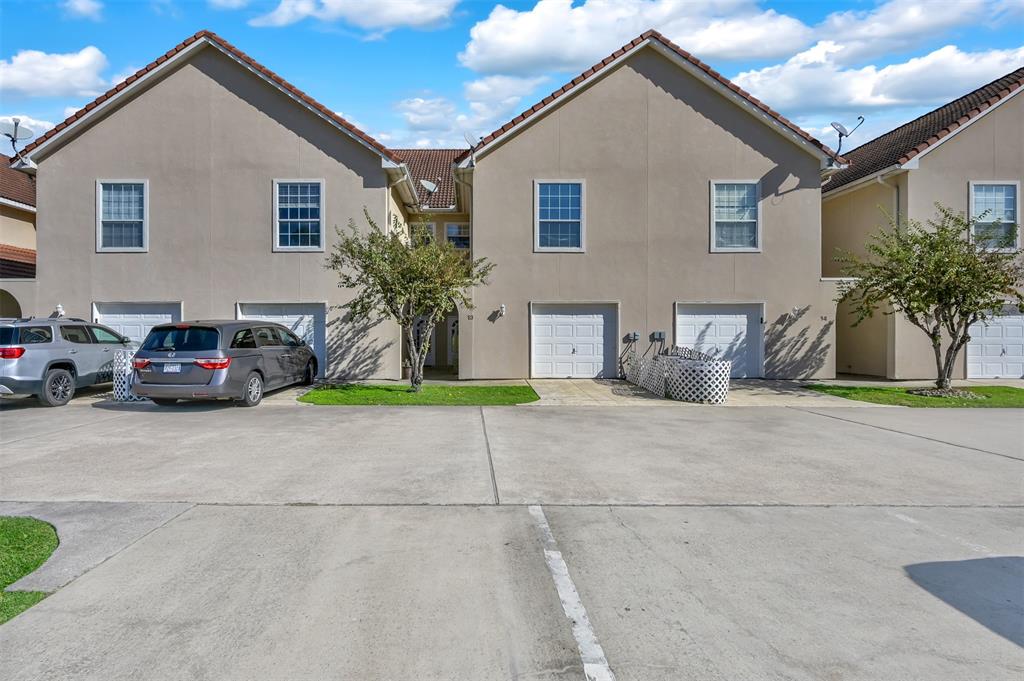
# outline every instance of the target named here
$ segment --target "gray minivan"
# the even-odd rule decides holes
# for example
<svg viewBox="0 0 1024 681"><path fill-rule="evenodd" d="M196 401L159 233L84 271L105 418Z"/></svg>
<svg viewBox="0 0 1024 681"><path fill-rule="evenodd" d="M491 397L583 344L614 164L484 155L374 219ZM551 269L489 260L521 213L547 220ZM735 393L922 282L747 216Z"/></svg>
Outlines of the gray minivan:
<svg viewBox="0 0 1024 681"><path fill-rule="evenodd" d="M310 347L290 330L280 324L251 320L202 320L154 326L133 359L135 375L134 393L161 405L171 405L182 399L230 398L247 407L259 404L265 391L298 383L313 384L318 370L316 355Z"/></svg>

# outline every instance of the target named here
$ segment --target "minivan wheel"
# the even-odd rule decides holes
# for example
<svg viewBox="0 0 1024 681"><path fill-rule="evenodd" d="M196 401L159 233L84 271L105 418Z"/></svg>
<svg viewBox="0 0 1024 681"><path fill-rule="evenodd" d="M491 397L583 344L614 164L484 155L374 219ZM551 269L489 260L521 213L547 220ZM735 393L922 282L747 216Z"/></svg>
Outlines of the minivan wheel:
<svg viewBox="0 0 1024 681"><path fill-rule="evenodd" d="M41 392L37 397L42 405L50 407L64 406L73 397L75 390L75 381L73 375L65 369L55 368L49 370L45 375Z"/></svg>
<svg viewBox="0 0 1024 681"><path fill-rule="evenodd" d="M240 403L242 406L251 407L258 405L262 399L263 395L263 380L257 372L251 372L246 379L243 390L243 394Z"/></svg>
<svg viewBox="0 0 1024 681"><path fill-rule="evenodd" d="M316 367L315 362L311 360L307 364L304 371L302 384L308 386L314 383L316 375Z"/></svg>
<svg viewBox="0 0 1024 681"><path fill-rule="evenodd" d="M178 399L174 398L150 398L153 403L159 406L173 406L178 403Z"/></svg>

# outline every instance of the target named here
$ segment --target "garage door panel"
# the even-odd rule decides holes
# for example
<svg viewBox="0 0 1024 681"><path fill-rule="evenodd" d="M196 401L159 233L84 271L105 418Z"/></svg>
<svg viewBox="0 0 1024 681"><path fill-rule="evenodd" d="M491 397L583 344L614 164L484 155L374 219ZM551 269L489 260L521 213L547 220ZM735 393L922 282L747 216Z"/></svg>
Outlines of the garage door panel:
<svg viewBox="0 0 1024 681"><path fill-rule="evenodd" d="M615 305L564 303L566 304L537 304L532 307L533 359L531 375L535 377L588 377L615 376L614 335L617 327ZM548 328L553 330L554 343L547 333Z"/></svg>
<svg viewBox="0 0 1024 681"><path fill-rule="evenodd" d="M136 342L141 342L153 326L181 321L181 303L141 303L95 303L95 322L109 327Z"/></svg>
<svg viewBox="0 0 1024 681"><path fill-rule="evenodd" d="M1024 342L1020 342L1024 335L1024 316L1012 307L1006 307L1001 315L990 319L987 324L981 323L972 326L970 330L971 340L967 347L967 377L972 378L1024 378Z"/></svg>
<svg viewBox="0 0 1024 681"><path fill-rule="evenodd" d="M732 361L732 378L760 377L762 373L760 358L761 332L761 307L757 304L708 304L680 304L677 311L676 330L676 344Z"/></svg>

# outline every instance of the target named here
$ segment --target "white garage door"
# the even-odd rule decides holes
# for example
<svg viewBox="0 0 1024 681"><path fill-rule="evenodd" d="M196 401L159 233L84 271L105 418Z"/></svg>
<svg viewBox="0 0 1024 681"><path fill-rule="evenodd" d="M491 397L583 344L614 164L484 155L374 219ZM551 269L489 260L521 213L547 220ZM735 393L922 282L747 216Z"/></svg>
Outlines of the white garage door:
<svg viewBox="0 0 1024 681"><path fill-rule="evenodd" d="M602 304L537 304L532 306L533 378L593 378L598 377L613 378L617 376L616 363L616 343L617 323L615 306Z"/></svg>
<svg viewBox="0 0 1024 681"><path fill-rule="evenodd" d="M1003 315L990 320L987 325L979 323L972 326L970 331L971 339L967 348L967 377L972 378L1024 378L1024 316L1014 308L1008 308Z"/></svg>
<svg viewBox="0 0 1024 681"><path fill-rule="evenodd" d="M732 378L749 378L762 376L761 358L761 306L757 304L678 304L675 343L680 346L689 347L716 357L732 361Z"/></svg>
<svg viewBox="0 0 1024 681"><path fill-rule="evenodd" d="M141 342L153 326L181 321L181 303L94 303L94 322L107 326L137 342Z"/></svg>
<svg viewBox="0 0 1024 681"><path fill-rule="evenodd" d="M324 304L308 303L241 303L238 307L238 316L242 319L257 319L277 323L287 327L311 346L318 359L318 374L322 376L326 370L326 312Z"/></svg>

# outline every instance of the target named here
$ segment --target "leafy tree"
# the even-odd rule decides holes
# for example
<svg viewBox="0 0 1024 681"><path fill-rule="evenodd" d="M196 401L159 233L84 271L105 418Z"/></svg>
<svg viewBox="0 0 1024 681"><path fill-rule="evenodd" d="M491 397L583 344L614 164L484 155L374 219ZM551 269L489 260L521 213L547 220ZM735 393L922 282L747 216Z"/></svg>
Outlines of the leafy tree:
<svg viewBox="0 0 1024 681"><path fill-rule="evenodd" d="M937 203L938 216L925 224L912 220L899 223L890 217L890 225L871 237L864 257L842 250L837 258L845 275L854 278L841 286L839 301L848 300L856 317L854 327L881 307L892 306L885 314L899 313L928 336L935 355L938 389L947 390L958 353L970 341L970 326L998 315L1006 304L1015 304L1024 312L1022 251L1015 249L1016 227L1000 230L998 224L985 233L977 234L975 222Z"/></svg>
<svg viewBox="0 0 1024 681"><path fill-rule="evenodd" d="M326 267L335 271L339 277L339 287L356 290L355 297L345 305L354 321L368 321L382 317L394 320L402 327L411 366L411 391L419 392L423 379L423 370L435 326L459 307L473 309L470 292L473 287L485 284L494 265L483 258L474 260L443 239L436 239L422 226L405 226L395 217L390 229L381 229L364 208L368 229L359 230L354 219L349 221L348 230L336 229L340 238L327 258Z"/></svg>

